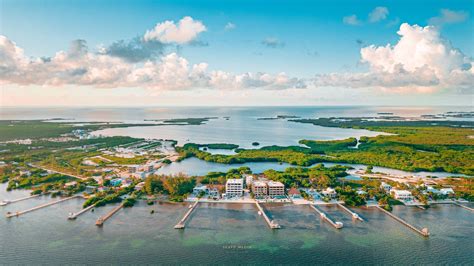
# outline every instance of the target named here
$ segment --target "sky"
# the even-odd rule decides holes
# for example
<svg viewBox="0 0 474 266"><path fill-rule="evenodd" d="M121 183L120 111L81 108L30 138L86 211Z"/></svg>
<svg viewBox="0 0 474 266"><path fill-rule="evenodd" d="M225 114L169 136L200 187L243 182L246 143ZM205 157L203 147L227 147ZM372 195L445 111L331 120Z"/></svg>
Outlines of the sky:
<svg viewBox="0 0 474 266"><path fill-rule="evenodd" d="M5 106L174 106L214 105L218 106L269 105L473 105L474 63L474 4L473 0L439 1L414 0L382 1L329 0L323 1L278 0L274 1L208 1L198 0L191 1L98 0L94 1L22 0L0 0L0 105Z"/></svg>

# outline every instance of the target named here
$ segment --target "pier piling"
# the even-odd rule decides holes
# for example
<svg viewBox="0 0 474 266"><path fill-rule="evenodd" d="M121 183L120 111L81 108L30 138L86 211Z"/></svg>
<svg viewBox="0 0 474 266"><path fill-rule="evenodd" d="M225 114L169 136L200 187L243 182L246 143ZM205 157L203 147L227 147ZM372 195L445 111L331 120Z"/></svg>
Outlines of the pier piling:
<svg viewBox="0 0 474 266"><path fill-rule="evenodd" d="M98 218L96 222L97 227L98 226L102 226L104 222L114 215L117 212L122 208L123 208L123 203L116 207L104 216Z"/></svg>
<svg viewBox="0 0 474 266"><path fill-rule="evenodd" d="M51 202L41 205L28 209L23 211L13 212L14 213L8 212L6 215L7 218L10 218L15 216L19 216L33 211L60 203L74 198L81 197L83 197L79 195L74 195L76 196L73 196L65 198L55 201Z"/></svg>
<svg viewBox="0 0 474 266"><path fill-rule="evenodd" d="M334 227L337 229L341 229L343 227L343 223L337 221L335 222L326 215L326 213L325 213L317 208L317 207L311 204L309 206L313 209L320 214L321 218L329 223Z"/></svg>
<svg viewBox="0 0 474 266"><path fill-rule="evenodd" d="M339 203L337 203L338 206L350 214L351 214L352 218L355 219L362 221L364 221L363 218L362 218L356 213L351 210L345 206Z"/></svg>
<svg viewBox="0 0 474 266"><path fill-rule="evenodd" d="M70 213L68 217L68 219L73 220L75 219L80 215L86 212L96 206L94 205L96 204L94 204L89 206L85 208L84 208L78 212L74 213Z"/></svg>
<svg viewBox="0 0 474 266"><path fill-rule="evenodd" d="M199 200L196 200L189 208L189 209L185 214L181 220L173 227L176 229L184 229L186 221L190 215L196 207L199 202Z"/></svg>
<svg viewBox="0 0 474 266"><path fill-rule="evenodd" d="M456 202L452 204L454 204L455 205L471 211L472 212L474 212L474 209L469 207Z"/></svg>
<svg viewBox="0 0 474 266"><path fill-rule="evenodd" d="M419 234L424 237L429 237L429 232L428 228L418 229L407 222L399 217L384 209L379 206L374 206L376 207L380 210L388 215L401 223Z"/></svg>
<svg viewBox="0 0 474 266"><path fill-rule="evenodd" d="M4 206L9 204L21 201L33 198L41 196L41 194L37 194L39 195L33 195L17 199L13 200L5 200L0 202L0 206Z"/></svg>
<svg viewBox="0 0 474 266"><path fill-rule="evenodd" d="M255 201L255 203L259 212L263 217L267 223L270 228L273 229L279 229L282 227L277 223L276 223L272 220L270 220L266 214L263 209L257 201Z"/></svg>

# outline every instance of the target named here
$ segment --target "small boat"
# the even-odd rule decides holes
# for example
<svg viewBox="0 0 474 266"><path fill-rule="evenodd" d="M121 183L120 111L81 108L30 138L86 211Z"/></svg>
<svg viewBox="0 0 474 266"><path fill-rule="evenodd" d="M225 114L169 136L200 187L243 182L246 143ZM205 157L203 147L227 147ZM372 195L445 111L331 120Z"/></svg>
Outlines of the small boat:
<svg viewBox="0 0 474 266"><path fill-rule="evenodd" d="M258 215L260 215L261 217L262 213L261 211L260 211L258 211Z"/></svg>

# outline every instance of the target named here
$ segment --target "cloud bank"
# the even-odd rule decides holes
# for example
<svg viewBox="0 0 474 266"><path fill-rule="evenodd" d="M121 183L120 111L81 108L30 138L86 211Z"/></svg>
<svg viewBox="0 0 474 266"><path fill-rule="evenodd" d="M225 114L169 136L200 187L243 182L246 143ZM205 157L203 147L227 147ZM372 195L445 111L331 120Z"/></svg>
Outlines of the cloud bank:
<svg viewBox="0 0 474 266"><path fill-rule="evenodd" d="M29 85L46 85L51 86L74 85L94 86L100 88L135 87L142 87L157 90L178 90L202 88L215 89L250 89L254 88L271 89L306 88L303 80L289 77L284 73L273 75L265 73L252 73L234 74L223 71L209 71L207 63L191 64L184 58L174 53L167 54L154 61L148 60L143 63L132 63L124 58L115 56L108 52L90 52L84 39L73 41L68 51L60 51L50 58L30 58L25 55L23 50L5 36L0 36L0 85L8 84Z"/></svg>
<svg viewBox="0 0 474 266"><path fill-rule="evenodd" d="M472 93L474 78L474 60L453 47L449 41L442 38L437 27L402 24L398 32L399 38L398 43L382 46L370 45L362 47L360 51L361 63L367 66L368 70L356 73L352 72L319 74L310 79L291 77L284 73L272 74L260 72L235 74L221 70L211 70L206 62L193 64L176 53L165 53L166 42L185 43L191 45L197 41L198 34L206 29L203 24L186 16L176 24L169 21L158 23L156 27L143 36L127 41L118 41L92 52L84 40L73 41L68 50L58 52L50 57L30 57L10 39L0 35L0 85L13 84L25 86L34 85L61 86L66 85L87 86L101 88L146 88L157 91L163 90L212 89L226 90L247 89L261 89L278 90L326 87L347 88L371 88L387 92L404 93L430 93L442 90ZM281 47L285 44L277 39L267 38L262 44L272 48Z"/></svg>
<svg viewBox="0 0 474 266"><path fill-rule="evenodd" d="M365 87L375 87L386 91L405 92L432 92L444 89L467 91L472 90L474 82L474 75L473 60L451 46L449 42L441 37L438 28L431 26L421 27L417 25L410 25L404 22L397 33L401 37L395 45L378 46L372 45L360 49L361 61L369 66L369 71L361 73L336 73L317 75L314 80L314 86L328 86L358 88Z"/></svg>

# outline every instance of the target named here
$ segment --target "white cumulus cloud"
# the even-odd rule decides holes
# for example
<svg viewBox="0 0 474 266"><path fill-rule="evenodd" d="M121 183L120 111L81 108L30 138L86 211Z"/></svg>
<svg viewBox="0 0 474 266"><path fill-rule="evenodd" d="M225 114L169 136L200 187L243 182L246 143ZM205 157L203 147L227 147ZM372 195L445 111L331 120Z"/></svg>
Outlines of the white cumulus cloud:
<svg viewBox="0 0 474 266"><path fill-rule="evenodd" d="M369 14L369 22L373 23L376 22L386 19L389 13L389 11L387 7L377 7L370 13Z"/></svg>
<svg viewBox="0 0 474 266"><path fill-rule="evenodd" d="M158 24L151 30L149 30L145 33L144 38L145 41L158 41L162 43L174 43L181 44L188 43L196 39L199 34L207 30L206 26L200 21L195 20L191 17L188 16L184 17L177 23L173 21L166 21Z"/></svg>
<svg viewBox="0 0 474 266"><path fill-rule="evenodd" d="M380 88L384 90L406 92L412 91L419 92L433 92L441 89L462 90L472 90L474 82L474 73L473 60L465 55L460 51L452 47L451 43L441 37L438 29L432 26L421 27L417 25L410 25L404 22L397 33L401 37L395 45L378 46L372 45L360 49L361 61L369 66L369 71L361 73L337 73L317 75L314 81L315 86L370 87Z"/></svg>
<svg viewBox="0 0 474 266"><path fill-rule="evenodd" d="M160 57L156 60L148 60L143 63L134 63L123 58L104 53L89 51L86 42L82 40L73 41L68 51L60 51L50 58L35 58L27 57L21 48L4 36L0 36L0 85L8 84L27 85L39 85L58 86L67 85L90 86L101 88L136 87L142 87L157 90L178 90L202 88L211 89L274 89L305 88L304 80L289 77L284 73L273 75L266 73L254 73L234 74L223 71L209 71L207 63L192 64L186 59L175 53L171 53Z"/></svg>

